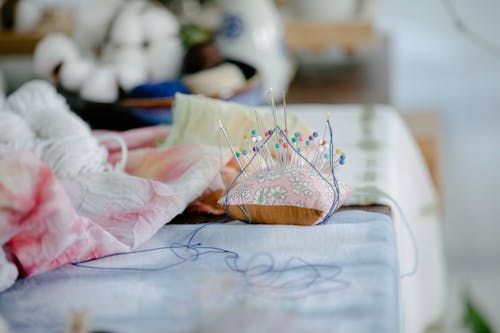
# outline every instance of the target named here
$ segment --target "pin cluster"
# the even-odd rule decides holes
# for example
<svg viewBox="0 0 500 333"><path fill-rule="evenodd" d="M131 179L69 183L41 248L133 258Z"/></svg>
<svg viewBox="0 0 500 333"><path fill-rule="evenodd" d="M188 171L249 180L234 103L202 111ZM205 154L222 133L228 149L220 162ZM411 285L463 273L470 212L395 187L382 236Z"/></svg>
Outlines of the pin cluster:
<svg viewBox="0 0 500 333"><path fill-rule="evenodd" d="M287 130L280 131L277 129L273 130L267 130L261 135L256 129L252 129L249 135L244 135L245 147L241 147L235 151L235 156L242 165L246 165L255 154L255 161L249 170L268 168L277 164L281 166L290 165L304 165L306 162L304 158L313 164L317 169L321 170L330 167L330 145L324 138L320 138L319 134L316 130L309 135L296 132L289 136ZM333 155L334 166L345 164L346 153L339 149L336 149ZM275 130L278 132L270 138ZM268 145L266 141L271 141Z"/></svg>
<svg viewBox="0 0 500 333"><path fill-rule="evenodd" d="M255 113L257 129L252 129L249 134L243 136L245 146L235 150L231 143L230 139L220 120L218 121L220 128L228 146L236 158L236 161L239 167L243 171L244 178L250 173L264 169L276 167L299 166L310 164L320 172L326 172L332 168L345 163L346 155L342 150L337 149L333 152L330 146L333 143L326 140L327 129L330 128L329 116L325 124L325 129L321 138L317 130L307 135L296 131L292 136L288 133L285 94L283 91L283 128L278 123L274 100L271 92L271 104L275 128L262 132L257 114Z"/></svg>

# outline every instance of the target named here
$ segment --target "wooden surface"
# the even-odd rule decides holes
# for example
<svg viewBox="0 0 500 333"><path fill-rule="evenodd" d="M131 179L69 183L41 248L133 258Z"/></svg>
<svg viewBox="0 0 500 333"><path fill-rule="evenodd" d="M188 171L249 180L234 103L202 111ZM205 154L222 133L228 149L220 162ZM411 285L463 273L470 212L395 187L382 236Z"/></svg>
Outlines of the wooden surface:
<svg viewBox="0 0 500 333"><path fill-rule="evenodd" d="M375 31L371 22L366 20L355 20L344 22L321 22L304 20L302 21L295 21L286 23L285 28L285 32L287 44L291 51L305 50L309 50L318 52L330 47L336 47L352 51L368 44L374 40L375 36Z"/></svg>
<svg viewBox="0 0 500 333"><path fill-rule="evenodd" d="M347 55L341 63L334 59L329 60L327 55L317 55L315 61L313 56L309 55L307 63L299 63L298 70L289 88L287 96L287 103L330 103L334 104L345 103L359 103L364 104L369 103L390 104L390 71L389 67L390 59L389 51L390 39L384 36L379 36L373 43L351 56Z"/></svg>
<svg viewBox="0 0 500 333"><path fill-rule="evenodd" d="M439 193L440 190L440 175L439 171L440 141L440 122L439 113L433 111L411 110L405 110L402 115L415 138L429 169L431 176Z"/></svg>
<svg viewBox="0 0 500 333"><path fill-rule="evenodd" d="M60 32L68 34L71 34L73 27L73 14L71 10L67 8L49 8L44 11L41 21L35 30L26 32L17 32L0 30L0 55L17 55L32 54L38 42L47 34L53 32Z"/></svg>
<svg viewBox="0 0 500 333"><path fill-rule="evenodd" d="M338 211L342 211L359 210L378 213L386 215L392 218L392 214L391 209L389 206L376 204L377 205L359 205L341 206Z"/></svg>
<svg viewBox="0 0 500 333"><path fill-rule="evenodd" d="M375 9L375 0L350 0L352 3L345 8L333 13L331 7L320 13L316 12L321 9L318 5L313 4L307 5L308 9L304 10L303 6L291 3L287 3L286 0L275 0L276 5L282 11L285 24L285 33L287 44L292 52L303 50L316 52L320 52L332 47L349 51L355 51L371 43L376 38L376 34L374 25Z"/></svg>

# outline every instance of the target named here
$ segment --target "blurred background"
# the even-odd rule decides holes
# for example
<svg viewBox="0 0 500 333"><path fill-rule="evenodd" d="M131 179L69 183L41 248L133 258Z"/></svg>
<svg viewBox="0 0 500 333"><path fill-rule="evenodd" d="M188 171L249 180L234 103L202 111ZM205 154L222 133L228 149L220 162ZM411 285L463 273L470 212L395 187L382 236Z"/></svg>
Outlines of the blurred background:
<svg viewBox="0 0 500 333"><path fill-rule="evenodd" d="M33 76L41 76L53 81L68 97L72 108L99 127L107 120L88 112L97 108L115 108L118 114L126 114L120 129L142 124L172 121L168 115L172 94L180 76L187 90L254 105L264 102L264 88L274 87L275 97L280 100L282 90L288 90L287 103L373 103L394 105L401 113L420 144L442 199L443 231L449 278L448 311L443 321L447 332L468 331L463 327L464 293L468 290L477 307L493 328L500 329L500 222L500 20L500 0L431 0L409 1L383 0L281 0L155 1L154 5L166 6L177 21L164 28L164 35L158 36L157 29L145 27L143 36L136 36L126 29L138 19L131 14L121 21L114 14L124 1L60 0L2 1L2 5L2 31L0 35L0 69L3 73L5 90L10 92ZM163 71L121 72L110 80L105 69L122 61L140 62L136 51L129 51L129 39L138 38L146 62L153 62L167 53L173 54ZM99 89L84 88L85 82L76 80L83 74L65 69L61 74L56 64L47 63L45 56L57 48L62 59L78 52L78 61L86 61L90 71L101 70L88 85ZM48 33L56 31L72 35L76 46L63 40L49 43L44 52L39 43ZM213 75L224 75L229 83L209 92L198 90ZM167 80L174 88L160 91L149 83ZM193 59L204 59L203 67L192 65ZM216 74L207 70L217 64ZM152 23L157 14L150 14Z"/></svg>

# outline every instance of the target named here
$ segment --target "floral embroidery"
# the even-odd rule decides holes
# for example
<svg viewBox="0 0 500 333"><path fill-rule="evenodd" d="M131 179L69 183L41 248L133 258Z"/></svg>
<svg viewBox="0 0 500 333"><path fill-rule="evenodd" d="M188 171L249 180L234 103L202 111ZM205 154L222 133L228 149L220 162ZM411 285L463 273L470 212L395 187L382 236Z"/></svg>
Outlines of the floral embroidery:
<svg viewBox="0 0 500 333"><path fill-rule="evenodd" d="M278 200L283 200L285 199L286 189L280 186L272 186L268 187L264 188L265 197L270 198L273 204Z"/></svg>
<svg viewBox="0 0 500 333"><path fill-rule="evenodd" d="M309 183L305 182L303 182L299 184L296 184L293 189L293 193L297 194L301 194L301 193L307 196L312 196L315 191L314 187Z"/></svg>
<svg viewBox="0 0 500 333"><path fill-rule="evenodd" d="M264 171L262 172L258 172L257 175L257 182L260 184L264 183L264 181L265 183L267 179L266 172Z"/></svg>
<svg viewBox="0 0 500 333"><path fill-rule="evenodd" d="M270 180L276 180L280 178L281 177L281 173L280 170L276 169L271 169L267 171L267 179Z"/></svg>
<svg viewBox="0 0 500 333"><path fill-rule="evenodd" d="M265 195L264 197L263 189L261 188L256 191L254 195L253 202L251 203L255 204L264 205L266 202Z"/></svg>
<svg viewBox="0 0 500 333"><path fill-rule="evenodd" d="M284 175L287 176L288 180L293 183L297 183L300 182L303 177L300 172L296 169L292 168L289 167L284 170Z"/></svg>
<svg viewBox="0 0 500 333"><path fill-rule="evenodd" d="M241 198L246 199L250 198L251 194L251 191L247 190L243 191L242 191L240 195Z"/></svg>
<svg viewBox="0 0 500 333"><path fill-rule="evenodd" d="M233 189L228 193L228 200L231 205L245 205L249 204L267 206L291 206L314 209L322 211L327 214L337 194L333 188L332 175L328 174L320 175L308 165L287 167L280 170L272 169L268 169L260 171L254 174L247 179L235 185ZM340 200L344 200L344 196L349 192L349 188L345 186L342 182L339 182Z"/></svg>

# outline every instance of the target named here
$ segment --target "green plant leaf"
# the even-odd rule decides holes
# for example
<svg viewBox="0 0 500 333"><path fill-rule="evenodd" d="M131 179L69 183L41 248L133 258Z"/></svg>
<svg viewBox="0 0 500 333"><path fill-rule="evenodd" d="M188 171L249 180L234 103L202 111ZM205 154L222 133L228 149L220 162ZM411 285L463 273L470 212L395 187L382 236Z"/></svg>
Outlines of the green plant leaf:
<svg viewBox="0 0 500 333"><path fill-rule="evenodd" d="M465 310L463 318L463 324L470 329L471 332L476 333L493 333L491 326L477 308L472 301L470 296L466 295L464 300L465 304Z"/></svg>

